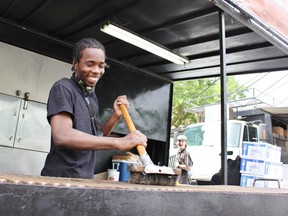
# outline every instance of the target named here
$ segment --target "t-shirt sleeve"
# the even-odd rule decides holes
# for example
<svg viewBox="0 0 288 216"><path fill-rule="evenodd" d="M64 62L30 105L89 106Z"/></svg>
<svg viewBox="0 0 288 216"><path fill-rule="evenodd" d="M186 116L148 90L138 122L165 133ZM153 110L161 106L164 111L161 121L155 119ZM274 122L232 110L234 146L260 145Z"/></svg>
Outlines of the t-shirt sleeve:
<svg viewBox="0 0 288 216"><path fill-rule="evenodd" d="M71 114L72 116L73 114L73 102L71 93L66 86L65 86L59 82L58 82L54 84L50 91L47 106L47 118L50 123L50 117L53 115L55 115L61 112L66 112Z"/></svg>

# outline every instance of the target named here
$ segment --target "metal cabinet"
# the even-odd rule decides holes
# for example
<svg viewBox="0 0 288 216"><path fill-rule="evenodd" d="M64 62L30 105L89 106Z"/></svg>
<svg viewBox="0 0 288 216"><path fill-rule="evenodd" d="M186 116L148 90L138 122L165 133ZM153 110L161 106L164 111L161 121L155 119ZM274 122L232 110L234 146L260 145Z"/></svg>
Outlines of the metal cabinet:
<svg viewBox="0 0 288 216"><path fill-rule="evenodd" d="M50 147L50 138L51 130L49 125L46 119L46 104L39 103L31 101L27 101L23 99L6 95L0 94L1 105L0 112L0 116L1 120L0 125L0 145L8 146L16 148L27 149L37 151L48 152Z"/></svg>
<svg viewBox="0 0 288 216"><path fill-rule="evenodd" d="M50 126L46 119L46 104L29 101L17 97L0 94L0 172L26 174L39 175L44 163L47 154L50 148L51 131Z"/></svg>

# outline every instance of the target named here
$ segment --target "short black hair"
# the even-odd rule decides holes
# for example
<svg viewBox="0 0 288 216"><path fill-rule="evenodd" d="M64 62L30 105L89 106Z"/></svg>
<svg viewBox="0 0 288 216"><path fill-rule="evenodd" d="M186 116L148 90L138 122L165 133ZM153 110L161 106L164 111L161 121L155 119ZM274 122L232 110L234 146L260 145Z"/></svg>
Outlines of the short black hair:
<svg viewBox="0 0 288 216"><path fill-rule="evenodd" d="M73 62L75 61L79 61L81 59L82 55L82 51L87 48L96 48L101 49L104 53L106 56L106 51L104 45L97 40L93 38L84 38L77 42L75 46L73 51L73 55L72 58Z"/></svg>

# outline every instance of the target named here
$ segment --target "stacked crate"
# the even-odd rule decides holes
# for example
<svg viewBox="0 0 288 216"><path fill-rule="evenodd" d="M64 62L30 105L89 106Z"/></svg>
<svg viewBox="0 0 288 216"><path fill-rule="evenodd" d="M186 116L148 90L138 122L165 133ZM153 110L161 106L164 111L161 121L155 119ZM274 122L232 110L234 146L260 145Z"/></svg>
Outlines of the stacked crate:
<svg viewBox="0 0 288 216"><path fill-rule="evenodd" d="M282 137L286 136L285 135L285 131L282 127L278 126L273 126L272 129L273 133L277 134Z"/></svg>
<svg viewBox="0 0 288 216"><path fill-rule="evenodd" d="M240 183L241 186L253 186L253 182L255 187L259 187L272 188L279 187L279 182L281 182L283 178L283 164L284 163L280 162L281 158L281 148L277 146L271 144L265 143L247 142L243 142L242 147L240 169L241 176Z"/></svg>

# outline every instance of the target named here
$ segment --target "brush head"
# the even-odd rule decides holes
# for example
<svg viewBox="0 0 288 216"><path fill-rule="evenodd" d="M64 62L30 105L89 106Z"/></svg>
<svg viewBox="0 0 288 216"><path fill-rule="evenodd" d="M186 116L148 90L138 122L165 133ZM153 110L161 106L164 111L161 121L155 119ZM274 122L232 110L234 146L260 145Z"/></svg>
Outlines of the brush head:
<svg viewBox="0 0 288 216"><path fill-rule="evenodd" d="M178 178L181 174L181 169L173 169L169 167L152 165L146 165L148 166L140 165L129 165L129 170L131 173L129 180L130 183L138 184L151 185L173 186L176 186L177 180Z"/></svg>

